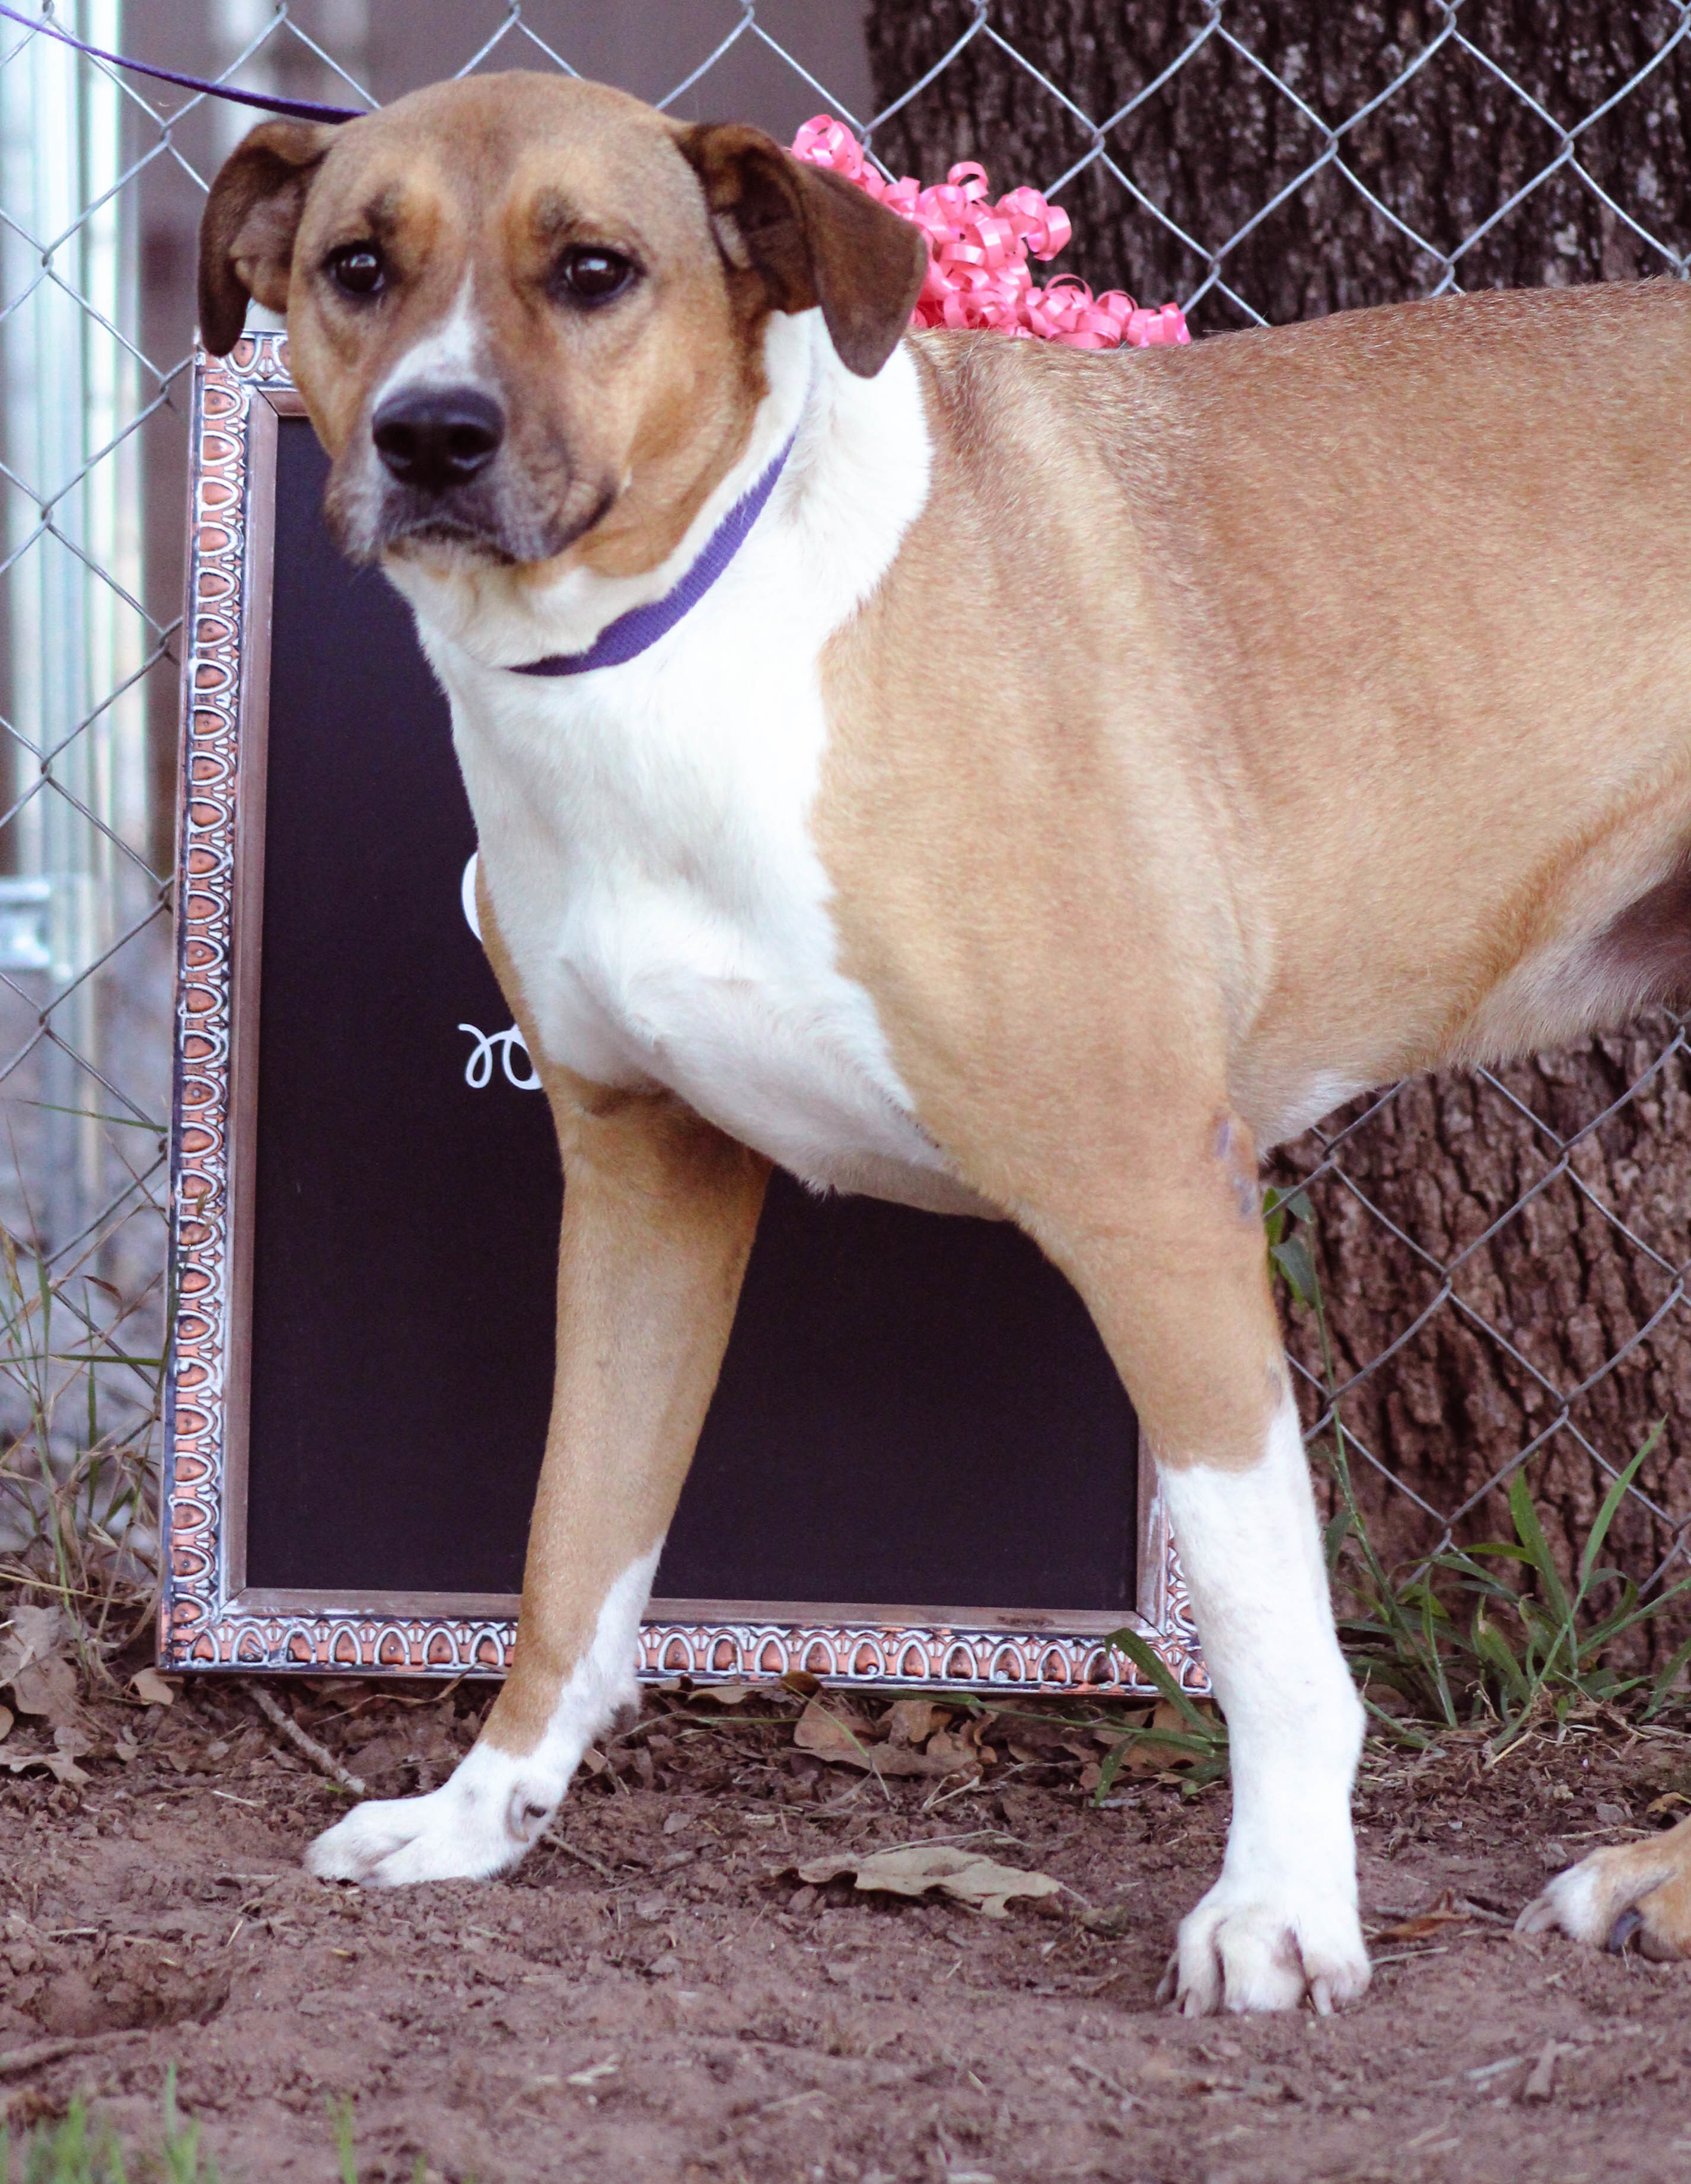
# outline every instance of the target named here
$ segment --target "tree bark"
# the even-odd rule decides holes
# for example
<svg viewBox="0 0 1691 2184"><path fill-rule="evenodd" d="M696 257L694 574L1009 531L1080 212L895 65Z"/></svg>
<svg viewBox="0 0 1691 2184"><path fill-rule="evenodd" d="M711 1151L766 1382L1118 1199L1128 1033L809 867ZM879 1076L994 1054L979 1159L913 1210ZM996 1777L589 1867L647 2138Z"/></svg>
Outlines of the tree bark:
<svg viewBox="0 0 1691 2184"><path fill-rule="evenodd" d="M1203 33L1208 11L1193 0L994 0L988 21L1020 59L980 35L874 136L874 150L896 170L934 181L958 159L980 159L996 185L1051 184L1092 150L1094 136L1038 79L1043 75L1100 127L1141 99L1102 136L1104 154L1157 209L1149 211L1100 159L1061 190L1077 232L1061 265L1098 287L1125 287L1148 305L1192 295L1208 271L1203 251L1217 251L1321 158L1328 136L1391 86L1439 35L1444 11L1426 3L1388 8L1250 0L1221 8L1219 26L1160 87L1141 98ZM1193 332L1223 331L1260 316L1273 324L1431 292L1447 275L1449 256L1559 155L1562 136L1649 64L1677 20L1671 6L1619 8L1610 0L1471 0L1456 18L1461 33L1543 109L1546 120L1453 37L1369 117L1338 138L1337 161L1324 164L1224 257L1224 292L1212 288L1193 312ZM1671 266L1565 165L1456 259L1461 287L1555 286L1669 271ZM1599 187L1659 240L1684 249L1691 197L1691 43L1684 43L1577 143L1580 163ZM877 99L888 104L935 64L974 19L968 0L874 0L867 30ZM1280 89L1238 50L1243 47L1288 88Z"/></svg>
<svg viewBox="0 0 1691 2184"><path fill-rule="evenodd" d="M1565 164L1470 246L1468 239L1566 148L1570 130L1649 64L1678 20L1670 6L1620 8L1602 0L1471 0L1456 18L1461 34L1536 101L1549 121L1453 38L1318 163L1335 130L1395 82L1443 26L1441 9L1231 1L1192 57L1142 99L1209 21L1199 0L994 0L981 34L873 138L887 164L931 181L963 158L982 160L994 188L1054 182L1099 142L1167 226L1098 159L1060 190L1076 239L1058 265L1153 305L1201 289L1208 261L1284 190L1287 198L1231 248L1191 315L1195 336L1398 300L1440 287L1555 286L1669 271L1670 263ZM1663 1018L1499 1073L1502 1084L1549 1132L1484 1080L1456 1076L1411 1083L1346 1138L1330 1162L1315 1133L1277 1156L1277 1180L1309 1174L1341 1381L1360 1373L1342 1413L1362 1449L1358 1483L1387 1555L1409 1556L1437 1543L1451 1516L1459 1538L1507 1536L1507 1513L1492 1481L1543 1435L1526 1470L1551 1543L1571 1565L1608 1480L1660 1418L1666 1430L1639 1480L1663 1516L1629 1502L1604 1555L1642 1580L1681 1542L1691 1508L1691 1321L1677 1280L1691 1256L1691 1072L1683 1050L1562 1162L1559 1146L1598 1119L1673 1045L1677 1027ZM1683 42L1572 147L1586 173L1632 220L1677 251L1691 243L1691 42ZM873 0L867 26L877 98L885 107L934 65L975 19L968 0ZM1293 1354L1320 1379L1314 1326L1293 1308L1286 1329ZM1103 128L1101 139L1066 110L1035 70ZM1252 66L1239 46L1265 64L1296 100ZM1369 1109L1366 1101L1326 1124L1327 1135Z"/></svg>
<svg viewBox="0 0 1691 2184"><path fill-rule="evenodd" d="M1666 1520L1629 1497L1603 1555L1642 1583L1670 1552L1691 1506L1691 1326L1677 1278L1691 1255L1691 1066L1671 1018L1650 1018L1625 1033L1484 1076L1453 1075L1411 1080L1384 1106L1362 1100L1277 1154L1270 1169L1283 1187L1312 1175L1318 1262L1329 1318L1342 1407L1361 1498L1381 1551L1398 1560L1437 1546L1451 1516L1458 1539L1510 1537L1506 1502L1490 1482L1537 1443L1525 1468L1547 1536L1571 1568L1615 1468L1665 1419L1663 1437L1639 1479ZM1322 1362L1312 1316L1286 1300L1289 1347L1310 1376L1303 1389L1306 1418L1321 1410Z"/></svg>

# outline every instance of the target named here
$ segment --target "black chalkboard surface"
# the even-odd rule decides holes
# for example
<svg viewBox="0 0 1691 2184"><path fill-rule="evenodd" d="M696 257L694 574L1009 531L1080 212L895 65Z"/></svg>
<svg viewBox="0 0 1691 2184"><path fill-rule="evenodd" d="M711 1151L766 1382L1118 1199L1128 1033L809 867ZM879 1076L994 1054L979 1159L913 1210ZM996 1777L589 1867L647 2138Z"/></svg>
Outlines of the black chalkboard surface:
<svg viewBox="0 0 1691 2184"><path fill-rule="evenodd" d="M276 452L246 1454L245 1583L287 1593L507 1594L516 1591L550 1393L559 1168L548 1112L465 911L461 881L475 842L441 698L419 654L406 610L380 577L344 566L319 515L326 463L305 420L279 419ZM857 1201L818 1201L779 1177L773 1188L720 1386L659 1572L656 1595L667 1599L927 1604L952 1608L1126 1612L1135 1605L1138 1518L1133 1416L1088 1318L1064 1282L1015 1230Z"/></svg>

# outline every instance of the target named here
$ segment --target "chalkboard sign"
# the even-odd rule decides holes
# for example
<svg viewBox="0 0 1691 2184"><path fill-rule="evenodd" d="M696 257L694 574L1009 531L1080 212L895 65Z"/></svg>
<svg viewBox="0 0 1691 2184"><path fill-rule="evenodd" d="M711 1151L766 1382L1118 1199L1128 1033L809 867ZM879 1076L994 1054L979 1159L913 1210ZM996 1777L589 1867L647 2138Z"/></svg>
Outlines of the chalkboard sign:
<svg viewBox="0 0 1691 2184"><path fill-rule="evenodd" d="M448 714L397 594L339 559L320 515L327 464L287 379L281 338L260 335L198 369L180 845L174 1220L179 1316L170 1418L169 1570L160 1647L171 1666L497 1673L506 1663L550 1392L560 1169L546 1102L474 931L474 830L452 752ZM1064 1281L1014 1228L849 1199L822 1200L774 1178L718 1389L661 1562L642 1642L645 1674L747 1676L807 1668L838 1680L1120 1685L1126 1667L1100 1640L1132 1622L1189 1684L1202 1676L1156 1502L1141 1492L1132 1412L1087 1315Z"/></svg>

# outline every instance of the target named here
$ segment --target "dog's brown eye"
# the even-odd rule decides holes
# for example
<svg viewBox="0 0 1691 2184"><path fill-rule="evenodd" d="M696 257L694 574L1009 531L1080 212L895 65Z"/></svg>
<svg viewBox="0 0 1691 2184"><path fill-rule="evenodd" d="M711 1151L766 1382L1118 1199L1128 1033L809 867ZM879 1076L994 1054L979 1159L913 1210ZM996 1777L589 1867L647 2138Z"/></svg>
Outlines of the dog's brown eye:
<svg viewBox="0 0 1691 2184"><path fill-rule="evenodd" d="M368 297L379 292L385 282L385 268L381 252L371 243L354 243L334 251L328 259L328 270L337 286L350 296Z"/></svg>
<svg viewBox="0 0 1691 2184"><path fill-rule="evenodd" d="M636 269L631 260L619 253L595 246L578 246L566 252L557 265L555 281L568 296L579 301L595 303L605 301L623 291L633 279Z"/></svg>

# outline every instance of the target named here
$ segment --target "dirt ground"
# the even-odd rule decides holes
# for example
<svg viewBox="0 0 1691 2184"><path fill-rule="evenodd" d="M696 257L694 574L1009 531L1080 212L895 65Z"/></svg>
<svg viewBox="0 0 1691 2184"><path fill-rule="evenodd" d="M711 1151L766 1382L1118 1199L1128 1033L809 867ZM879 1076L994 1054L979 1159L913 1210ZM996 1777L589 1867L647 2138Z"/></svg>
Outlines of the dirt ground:
<svg viewBox="0 0 1691 2184"><path fill-rule="evenodd" d="M1153 1999L1175 1921L1214 1876L1228 1812L1225 1783L1186 1799L1175 1779L1123 1773L1103 1810L1091 1800L1101 1739L1035 1703L990 1722L888 1720L884 1705L856 1701L859 1736L911 1754L890 1780L796 1747L804 1695L758 1691L726 1708L684 1689L649 1694L642 1721L572 1792L548 1842L505 1880L381 1894L310 1881L298 1867L303 1844L346 1807L347 1795L284 1743L240 1683L197 1682L165 1705L95 1707L69 1783L25 1765L45 1732L24 1720L0 1749L0 2096L15 2131L86 2094L138 2151L155 2143L167 2064L227 2184L338 2175L329 2105L349 2096L360 2178L632 2180L633 2184L987 2184L1098 2177L1130 2184L1691 2179L1691 1970L1511 1936L1512 1916L1549 1872L1593 1845L1671 1822L1691 1799L1691 1738L1592 1727L1529 1742L1487 1771L1471 1741L1414 1756L1370 1747L1359 1802L1363 1899L1376 1957L1372 1993L1343 2017L1181 2022ZM438 1781L471 1739L488 1690L317 1682L265 1687L371 1788L391 1795ZM798 1880L806 1860L922 1842L955 1844L1061 1880L1062 1892L991 1918L940 1897L914 1902Z"/></svg>

